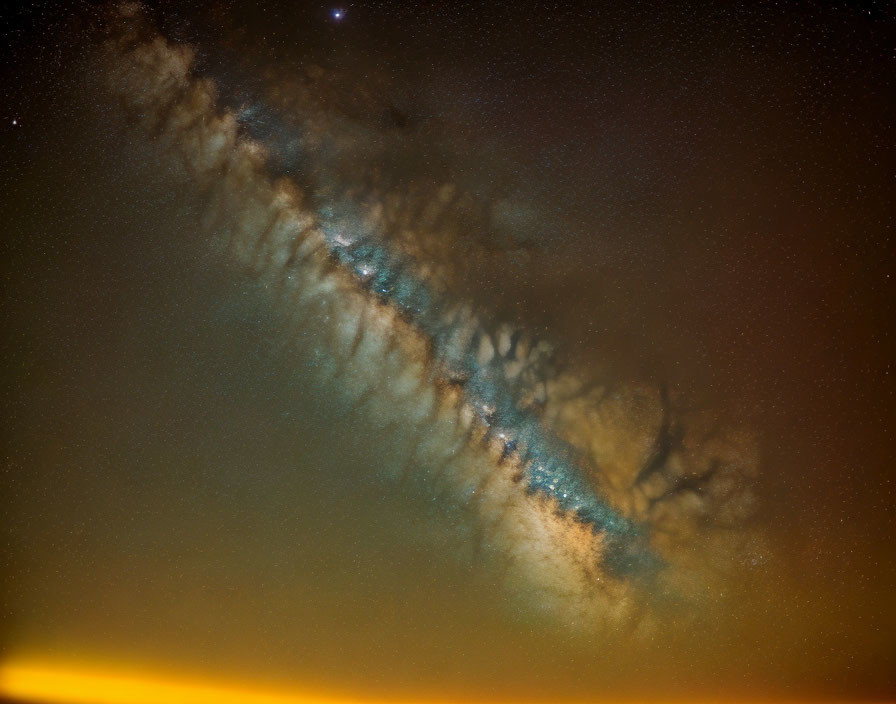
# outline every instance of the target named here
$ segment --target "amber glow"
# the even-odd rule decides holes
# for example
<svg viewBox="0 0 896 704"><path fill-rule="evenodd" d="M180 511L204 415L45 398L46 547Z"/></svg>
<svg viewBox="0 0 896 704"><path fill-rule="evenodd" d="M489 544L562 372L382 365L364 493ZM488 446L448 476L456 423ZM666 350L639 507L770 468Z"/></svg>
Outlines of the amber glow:
<svg viewBox="0 0 896 704"><path fill-rule="evenodd" d="M0 696L28 702L44 702L58 704L157 704L161 702L172 704L347 704L363 700L296 691L277 690L230 683L196 679L165 678L147 673L128 673L70 666L59 666L18 662L10 662L0 666Z"/></svg>
<svg viewBox="0 0 896 704"><path fill-rule="evenodd" d="M55 665L22 661L0 664L0 696L23 702L41 702L47 704L185 704L383 704L390 702L414 704L412 700L376 699L274 689L208 680L164 677L147 673L138 674L97 668ZM444 699L432 699L431 703L448 704ZM640 704L640 701L630 700L625 704Z"/></svg>

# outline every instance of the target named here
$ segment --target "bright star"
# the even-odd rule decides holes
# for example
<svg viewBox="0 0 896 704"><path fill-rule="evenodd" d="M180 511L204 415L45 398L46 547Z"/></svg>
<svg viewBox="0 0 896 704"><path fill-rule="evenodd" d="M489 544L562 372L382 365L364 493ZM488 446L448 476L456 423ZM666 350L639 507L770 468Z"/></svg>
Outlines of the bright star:
<svg viewBox="0 0 896 704"><path fill-rule="evenodd" d="M345 15L345 11L342 9L335 9L332 11L332 15L335 20L342 20Z"/></svg>

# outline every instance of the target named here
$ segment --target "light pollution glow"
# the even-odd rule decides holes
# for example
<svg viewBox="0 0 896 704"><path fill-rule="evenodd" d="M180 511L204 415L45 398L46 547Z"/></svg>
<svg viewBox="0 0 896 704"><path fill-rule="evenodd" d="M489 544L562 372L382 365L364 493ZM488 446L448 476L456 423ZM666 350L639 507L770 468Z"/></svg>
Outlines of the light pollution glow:
<svg viewBox="0 0 896 704"><path fill-rule="evenodd" d="M384 704L389 701L409 704L428 701L446 703L445 699L371 698L331 695L273 688L208 679L166 678L154 673L103 669L96 667L80 667L72 665L57 665L21 660L0 664L0 695L24 702L51 702L55 704L155 704L162 702L169 704L329 704ZM659 700L639 700L625 700L627 704ZM701 699L702 702L729 701L721 699ZM750 700L750 704L759 704L759 700Z"/></svg>

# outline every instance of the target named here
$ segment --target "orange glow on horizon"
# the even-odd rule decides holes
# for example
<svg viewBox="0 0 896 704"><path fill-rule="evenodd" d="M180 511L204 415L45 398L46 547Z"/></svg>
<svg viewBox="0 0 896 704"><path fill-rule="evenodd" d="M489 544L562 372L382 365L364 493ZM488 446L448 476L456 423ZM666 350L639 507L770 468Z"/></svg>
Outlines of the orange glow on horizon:
<svg viewBox="0 0 896 704"><path fill-rule="evenodd" d="M448 704L444 699L421 700L397 699L383 699L317 694L307 692L279 690L237 684L175 678L102 670L97 668L51 665L27 662L9 662L0 664L0 696L23 702L40 702L46 704L397 704ZM646 704L647 700L627 700L624 704ZM700 700L708 704L727 700Z"/></svg>
<svg viewBox="0 0 896 704"><path fill-rule="evenodd" d="M275 689L198 679L169 678L147 673L126 673L122 671L85 667L50 665L26 662L7 662L0 665L0 697L8 697L25 702L43 702L55 704L335 704L371 704L368 700Z"/></svg>

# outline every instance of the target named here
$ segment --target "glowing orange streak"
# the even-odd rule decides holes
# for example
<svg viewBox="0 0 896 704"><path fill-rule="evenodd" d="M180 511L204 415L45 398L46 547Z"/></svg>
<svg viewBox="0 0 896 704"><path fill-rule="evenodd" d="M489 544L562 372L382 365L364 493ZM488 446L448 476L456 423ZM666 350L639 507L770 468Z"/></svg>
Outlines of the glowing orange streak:
<svg viewBox="0 0 896 704"><path fill-rule="evenodd" d="M187 680L167 679L145 675L127 675L92 669L51 666L23 663L7 663L0 665L0 696L12 698L22 701L49 702L61 704L357 704L363 700L304 693L268 690L243 686L228 686Z"/></svg>
<svg viewBox="0 0 896 704"><path fill-rule="evenodd" d="M188 680L123 674L94 669L7 662L0 665L0 697L23 702L41 702L45 704L416 704L409 700L379 700L271 690L235 685L227 686ZM702 700L704 704L716 704L726 699ZM640 704L634 700L628 700L624 704ZM669 704L684 704L679 700ZM447 704L443 699L438 704ZM434 704L434 700L424 704Z"/></svg>

